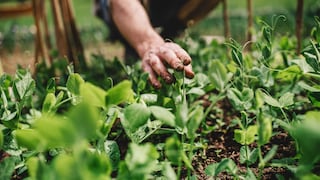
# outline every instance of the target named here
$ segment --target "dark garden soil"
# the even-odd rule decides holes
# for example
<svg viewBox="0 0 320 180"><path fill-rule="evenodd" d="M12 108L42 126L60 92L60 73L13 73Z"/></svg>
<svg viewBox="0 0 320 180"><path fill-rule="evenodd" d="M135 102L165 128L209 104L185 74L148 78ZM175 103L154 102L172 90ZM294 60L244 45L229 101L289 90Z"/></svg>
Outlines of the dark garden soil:
<svg viewBox="0 0 320 180"><path fill-rule="evenodd" d="M205 168L209 165L213 163L217 163L226 158L232 159L236 164L240 172L246 173L246 165L240 163L240 149L242 145L238 143L234 140L234 129L237 128L236 126L232 127L230 126L233 115L229 111L233 109L229 102L225 98L225 100L218 102L216 106L223 110L222 117L221 117L224 121L225 124L221 127L208 134L205 138L206 138L208 142L208 146L206 150L198 152L195 156L193 160L193 166L195 169L196 175L198 179L206 179L210 178L205 174ZM279 130L280 133L273 136L270 140L270 142L262 147L262 151L263 157L274 145L278 146L277 152L273 159L280 159L292 157L296 156L296 148L293 140L288 133ZM291 172L287 169L279 167L270 167L266 166L263 170L261 179L275 179L277 174L287 178L292 176ZM251 170L255 173L257 178L259 174L258 162L254 164L249 166ZM224 173L222 173L217 177L220 179L232 179L234 178ZM250 149L258 147L256 143L249 145ZM215 123L211 121L208 121L207 124L212 125Z"/></svg>
<svg viewBox="0 0 320 180"><path fill-rule="evenodd" d="M241 172L246 172L246 164L240 164L240 151L241 145L232 138L234 137L233 132L234 129L231 128L227 130L217 130L207 135L208 143L208 148L205 152L201 152L197 153L193 161L193 165L195 169L197 177L200 179L205 179L209 178L205 174L205 169L209 164L221 162L220 161L225 158L229 158L233 160L237 165ZM278 149L274 159L280 159L285 158L294 157L295 153L295 146L291 138L285 133L280 133L274 136L273 136L269 144L265 145L263 149L263 154L265 154L271 149L272 145L278 145ZM291 177L292 175L289 170L282 168L269 167L265 167L263 171L262 179L276 179L276 174L280 174L284 177ZM258 164L256 163L252 165L251 164L250 168L258 177L259 171ZM220 179L233 179L233 178L222 173L219 176ZM252 148L257 145L253 143Z"/></svg>

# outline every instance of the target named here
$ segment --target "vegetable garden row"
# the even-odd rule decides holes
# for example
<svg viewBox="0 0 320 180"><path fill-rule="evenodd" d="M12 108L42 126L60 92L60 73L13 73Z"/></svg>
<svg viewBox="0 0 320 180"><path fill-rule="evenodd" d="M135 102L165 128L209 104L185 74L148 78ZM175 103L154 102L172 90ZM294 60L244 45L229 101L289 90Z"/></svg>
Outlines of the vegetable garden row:
<svg viewBox="0 0 320 180"><path fill-rule="evenodd" d="M83 65L81 73L75 73L70 65L62 59L56 59L51 67L47 67L43 64L37 65L37 73L32 76L27 69L19 69L14 76L2 75L0 79L0 118L0 179L141 179L205 179L209 178L234 179L266 179L277 178L320 179L319 163L320 159L320 110L320 19L315 17L315 25L300 55L295 53L296 41L295 37L277 36L274 30L277 22L285 23L282 16L274 18L271 24L260 21L261 28L256 35L258 41L252 42L250 51L245 51L247 44L242 45L232 39L222 44L214 41L208 44L198 36L190 35L179 43L188 50L193 60L193 68L196 73L195 79L186 79L182 72L173 72L176 79L174 85L165 85L159 90L153 89L147 82L147 74L141 72L139 62L133 66L125 66L119 60L109 61L98 55L93 55L90 65Z"/></svg>

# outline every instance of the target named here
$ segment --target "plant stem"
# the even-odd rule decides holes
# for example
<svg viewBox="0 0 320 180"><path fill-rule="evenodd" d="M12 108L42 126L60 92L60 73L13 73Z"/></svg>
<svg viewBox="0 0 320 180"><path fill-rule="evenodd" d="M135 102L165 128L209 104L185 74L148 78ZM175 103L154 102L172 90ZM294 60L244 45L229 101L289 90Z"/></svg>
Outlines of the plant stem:
<svg viewBox="0 0 320 180"><path fill-rule="evenodd" d="M192 164L193 152L194 146L194 142L195 138L193 136L190 142L190 146L188 158ZM192 177L191 176L191 170L192 169L188 168L188 172L187 175L188 173L188 178Z"/></svg>
<svg viewBox="0 0 320 180"><path fill-rule="evenodd" d="M259 172L258 179L263 179L261 178L263 174L262 171L265 165L265 163L262 156L261 146L259 144L258 148L259 154L259 166L258 164L259 168Z"/></svg>
<svg viewBox="0 0 320 180"><path fill-rule="evenodd" d="M284 108L280 108L281 111L287 123L289 124L289 120L286 115L283 109Z"/></svg>
<svg viewBox="0 0 320 180"><path fill-rule="evenodd" d="M180 179L181 175L182 165L183 157L182 159L181 153L179 154L180 158L178 163L178 167L177 178ZM183 151L183 146L185 139L183 134L181 137L181 144L182 148L181 146L182 150L181 148L180 151Z"/></svg>
<svg viewBox="0 0 320 180"><path fill-rule="evenodd" d="M246 153L246 157L248 157L248 147L249 149L248 145L245 145ZM248 161L246 161L246 162L246 166L248 169L249 165Z"/></svg>

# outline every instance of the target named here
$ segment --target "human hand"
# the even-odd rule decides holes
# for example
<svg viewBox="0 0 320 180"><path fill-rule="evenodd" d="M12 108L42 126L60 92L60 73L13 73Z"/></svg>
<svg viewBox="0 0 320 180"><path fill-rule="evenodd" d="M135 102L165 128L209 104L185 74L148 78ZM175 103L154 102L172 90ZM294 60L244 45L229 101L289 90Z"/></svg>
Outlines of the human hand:
<svg viewBox="0 0 320 180"><path fill-rule="evenodd" d="M174 82L174 77L168 72L167 68L170 67L178 71L184 71L187 78L194 78L194 73L192 70L191 62L191 58L187 52L178 45L172 42L165 42L165 43L158 45L153 46L146 51L143 56L142 61L142 68L145 72L149 73L149 81L151 82L152 86L158 89L162 87L157 77L160 76L165 82L169 84Z"/></svg>

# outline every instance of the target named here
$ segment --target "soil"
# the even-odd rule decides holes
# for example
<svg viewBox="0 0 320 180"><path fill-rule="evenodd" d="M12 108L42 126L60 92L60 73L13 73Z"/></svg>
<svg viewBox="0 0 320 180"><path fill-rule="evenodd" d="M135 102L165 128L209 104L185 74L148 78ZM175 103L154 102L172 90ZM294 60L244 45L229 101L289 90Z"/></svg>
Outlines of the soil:
<svg viewBox="0 0 320 180"><path fill-rule="evenodd" d="M193 166L195 169L195 173L198 179L209 179L205 172L206 167L211 164L220 162L223 158L229 158L233 160L236 164L240 172L245 173L246 171L246 165L240 163L240 149L242 145L238 143L234 140L234 130L237 126L229 128L234 115L230 111L232 108L229 102L225 99L217 103L217 107L223 110L222 117L219 117L224 119L225 124L218 129L214 130L205 137L208 141L208 147L205 152L197 152L193 160ZM271 137L270 142L262 147L262 151L263 157L274 145L278 146L277 152L273 159L293 158L296 154L296 149L295 144L293 140L287 132L283 132L280 128L279 130L275 130L275 132L281 132ZM263 169L261 179L277 179L276 176L281 175L286 178L293 177L293 174L287 169L280 167L268 167L268 166ZM257 178L260 172L257 163L249 166ZM233 177L226 174L226 173L222 173L216 178L221 179L234 179ZM258 147L255 143L248 146L252 149ZM208 119L206 123L211 125L215 123Z"/></svg>
<svg viewBox="0 0 320 180"><path fill-rule="evenodd" d="M240 151L241 145L233 139L233 128L231 128L226 131L222 130L217 130L207 135L208 143L208 148L205 153L201 152L197 153L193 161L193 165L195 169L198 179L208 179L208 176L205 175L205 168L209 165L213 163L217 163L225 158L229 158L233 160L237 165L241 172L246 172L246 165L240 163ZM279 159L293 157L295 154L295 147L293 142L291 138L285 133L280 133L274 136L273 136L269 144L265 145L263 149L263 154L265 154L271 149L272 145L278 145L278 149L274 159ZM277 174L286 177L293 177L289 170L283 168L265 167L263 171L262 179L275 179ZM249 167L256 174L254 175L258 176L259 172L258 164L254 164ZM224 179L232 179L234 178L225 174L221 173L217 178ZM256 148L256 143L251 146Z"/></svg>

